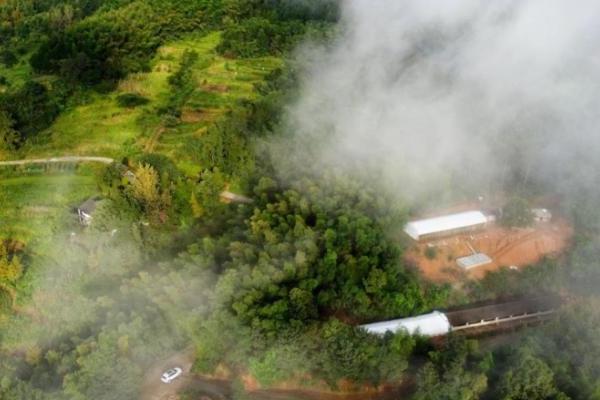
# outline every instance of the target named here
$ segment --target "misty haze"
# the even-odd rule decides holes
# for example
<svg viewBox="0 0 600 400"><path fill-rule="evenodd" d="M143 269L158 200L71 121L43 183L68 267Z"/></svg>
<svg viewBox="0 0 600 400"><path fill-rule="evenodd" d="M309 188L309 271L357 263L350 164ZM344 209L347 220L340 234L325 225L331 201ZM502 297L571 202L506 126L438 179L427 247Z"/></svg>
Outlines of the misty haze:
<svg viewBox="0 0 600 400"><path fill-rule="evenodd" d="M270 0L0 0L0 399L17 400L217 400L366 400L568 400L600 399L600 113L600 5L586 0L571 4L565 1Z"/></svg>

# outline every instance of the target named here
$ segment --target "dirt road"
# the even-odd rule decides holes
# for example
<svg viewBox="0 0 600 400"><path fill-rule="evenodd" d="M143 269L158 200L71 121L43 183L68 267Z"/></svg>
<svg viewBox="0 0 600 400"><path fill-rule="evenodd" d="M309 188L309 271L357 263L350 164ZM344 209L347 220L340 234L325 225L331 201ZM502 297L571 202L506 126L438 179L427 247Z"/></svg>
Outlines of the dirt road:
<svg viewBox="0 0 600 400"><path fill-rule="evenodd" d="M107 157L91 156L64 156L62 157L55 157L39 159L28 159L5 161L0 161L0 166L18 166L39 164L58 163L72 163L95 162L106 164L112 164L115 160ZM249 204L253 202L253 200L247 197L226 190L221 193L221 198L225 201L230 203Z"/></svg>
<svg viewBox="0 0 600 400"><path fill-rule="evenodd" d="M193 389L200 394L199 400L225 400L230 398L231 392L228 382L224 381L212 380L204 379L195 375L190 372L194 358L193 351L188 351L176 354L164 360L159 362L146 373L140 397L140 400L165 400L178 399L177 394L186 388ZM180 367L183 371L183 375L168 384L163 383L160 379L163 372L174 367Z"/></svg>
<svg viewBox="0 0 600 400"><path fill-rule="evenodd" d="M96 162L106 164L110 164L114 162L113 158L90 156L65 156L63 157L55 157L39 159L28 159L18 160L4 161L0 161L0 166L14 166L36 164L59 163L71 163L92 162Z"/></svg>
<svg viewBox="0 0 600 400"><path fill-rule="evenodd" d="M194 358L193 350L189 349L156 363L145 375L141 393L140 400L179 400L178 394L185 390L191 390L198 400L231 400L233 396L232 382L226 380L208 379L192 373L191 369ZM247 398L253 400L395 400L402 397L407 390L403 386L376 393L336 394L309 390L293 389L288 390L280 389L271 389L259 390L247 393ZM180 367L184 372L182 376L169 384L163 383L160 379L161 374L172 367Z"/></svg>

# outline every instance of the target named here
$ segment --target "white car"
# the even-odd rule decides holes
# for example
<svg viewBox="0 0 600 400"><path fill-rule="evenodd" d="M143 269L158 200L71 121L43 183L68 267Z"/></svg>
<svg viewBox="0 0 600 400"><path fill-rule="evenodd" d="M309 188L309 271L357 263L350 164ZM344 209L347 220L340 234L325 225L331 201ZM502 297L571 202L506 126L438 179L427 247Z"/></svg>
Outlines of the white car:
<svg viewBox="0 0 600 400"><path fill-rule="evenodd" d="M163 373L161 377L161 381L165 383L169 383L176 379L177 378L182 375L183 371L181 368L177 367L168 370Z"/></svg>

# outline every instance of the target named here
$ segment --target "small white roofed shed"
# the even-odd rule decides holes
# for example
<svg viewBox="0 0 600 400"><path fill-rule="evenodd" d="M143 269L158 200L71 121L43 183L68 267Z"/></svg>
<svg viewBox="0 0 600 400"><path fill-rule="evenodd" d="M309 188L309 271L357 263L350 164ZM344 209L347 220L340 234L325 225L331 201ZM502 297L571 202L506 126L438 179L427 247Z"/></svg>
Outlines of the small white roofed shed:
<svg viewBox="0 0 600 400"><path fill-rule="evenodd" d="M460 213L409 222L404 228L404 231L412 238L417 241L428 237L447 235L469 230L484 226L488 223L488 218L480 211L469 211Z"/></svg>
<svg viewBox="0 0 600 400"><path fill-rule="evenodd" d="M387 332L395 333L403 330L409 334L413 335L418 334L430 337L444 335L448 334L451 329L451 326L448 319L444 313L437 311L419 316L361 325L361 327L370 333L383 335Z"/></svg>
<svg viewBox="0 0 600 400"><path fill-rule="evenodd" d="M459 267L467 270L481 266L488 265L494 261L487 255L483 253L477 253L468 256L459 258L456 260Z"/></svg>

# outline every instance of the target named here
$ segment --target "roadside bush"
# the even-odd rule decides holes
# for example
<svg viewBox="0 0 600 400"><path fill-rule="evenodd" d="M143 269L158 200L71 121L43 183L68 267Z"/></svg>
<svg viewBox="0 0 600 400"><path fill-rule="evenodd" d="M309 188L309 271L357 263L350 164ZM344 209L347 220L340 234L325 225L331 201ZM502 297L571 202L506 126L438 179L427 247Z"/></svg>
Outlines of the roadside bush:
<svg viewBox="0 0 600 400"><path fill-rule="evenodd" d="M119 95L116 100L119 106L125 108L133 108L144 105L149 103L148 99L138 94L134 93L124 93L126 94Z"/></svg>

